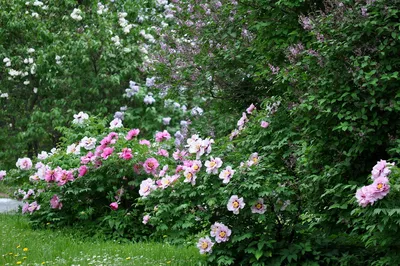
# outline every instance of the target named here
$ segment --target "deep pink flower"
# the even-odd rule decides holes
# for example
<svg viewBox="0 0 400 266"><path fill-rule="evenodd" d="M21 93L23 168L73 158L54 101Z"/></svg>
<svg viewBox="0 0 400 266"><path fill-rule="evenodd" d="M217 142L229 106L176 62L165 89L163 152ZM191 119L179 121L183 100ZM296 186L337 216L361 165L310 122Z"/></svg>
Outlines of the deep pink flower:
<svg viewBox="0 0 400 266"><path fill-rule="evenodd" d="M85 165L81 165L83 166L80 166L78 170L79 174L78 176L80 177L84 176L87 172L88 171L88 167Z"/></svg>
<svg viewBox="0 0 400 266"><path fill-rule="evenodd" d="M45 174L45 178L44 178L46 182L52 182L56 181L56 174L59 169L59 168L54 169L56 170L52 170L50 169L46 170Z"/></svg>
<svg viewBox="0 0 400 266"><path fill-rule="evenodd" d="M51 208L56 209L61 209L63 205L60 201L58 196L57 195L53 195L52 199L50 201Z"/></svg>
<svg viewBox="0 0 400 266"><path fill-rule="evenodd" d="M55 180L57 183L57 185L61 186L65 185L68 181L73 181L74 179L73 175L71 171L63 170L60 168L55 174Z"/></svg>
<svg viewBox="0 0 400 266"><path fill-rule="evenodd" d="M104 148L104 149L101 155L101 156L104 160L108 159L109 156L113 153L114 149L114 147L110 148L112 147L108 147Z"/></svg>
<svg viewBox="0 0 400 266"><path fill-rule="evenodd" d="M140 131L139 129L133 129L129 131L125 137L126 140L130 140L139 135Z"/></svg>
<svg viewBox="0 0 400 266"><path fill-rule="evenodd" d="M121 153L119 153L119 157L124 159L125 160L129 160L133 158L132 151L130 148L123 148Z"/></svg>
<svg viewBox="0 0 400 266"><path fill-rule="evenodd" d="M150 173L155 174L157 169L159 165L158 161L154 158L149 158L144 162L143 167L146 173Z"/></svg>
<svg viewBox="0 0 400 266"><path fill-rule="evenodd" d="M118 208L118 203L117 202L113 202L109 205L112 210L117 210Z"/></svg>
<svg viewBox="0 0 400 266"><path fill-rule="evenodd" d="M94 154L92 152L88 152L86 156L82 156L81 159L81 164L88 164L92 159L93 156L94 158Z"/></svg>
<svg viewBox="0 0 400 266"><path fill-rule="evenodd" d="M155 137L157 142L161 142L165 140L167 140L171 138L171 135L165 130L162 132L158 132L156 133L156 137Z"/></svg>

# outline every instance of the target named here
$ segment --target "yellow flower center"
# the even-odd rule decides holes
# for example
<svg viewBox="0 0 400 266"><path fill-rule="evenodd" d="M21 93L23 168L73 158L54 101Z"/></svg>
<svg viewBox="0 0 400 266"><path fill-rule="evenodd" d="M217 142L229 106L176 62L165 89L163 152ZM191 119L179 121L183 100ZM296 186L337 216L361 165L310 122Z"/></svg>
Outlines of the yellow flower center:
<svg viewBox="0 0 400 266"><path fill-rule="evenodd" d="M154 164L150 162L149 161L148 166L149 168L153 168L154 166Z"/></svg>
<svg viewBox="0 0 400 266"><path fill-rule="evenodd" d="M382 183L378 183L377 188L380 189L384 186L383 185Z"/></svg>
<svg viewBox="0 0 400 266"><path fill-rule="evenodd" d="M236 200L234 203L233 201L233 206L234 208L238 208L239 206L239 204Z"/></svg>
<svg viewBox="0 0 400 266"><path fill-rule="evenodd" d="M258 161L258 157L255 157L252 159L254 163L257 163Z"/></svg>
<svg viewBox="0 0 400 266"><path fill-rule="evenodd" d="M201 247L202 249L206 249L208 247L208 243L206 242L202 242Z"/></svg>
<svg viewBox="0 0 400 266"><path fill-rule="evenodd" d="M257 203L255 207L260 210L262 208L262 204L261 203Z"/></svg>
<svg viewBox="0 0 400 266"><path fill-rule="evenodd" d="M193 168L194 170L198 170L199 168L199 166L198 165L194 165Z"/></svg>
<svg viewBox="0 0 400 266"><path fill-rule="evenodd" d="M191 179L193 175L191 175L193 174L189 172L190 173L187 173L186 177L189 181Z"/></svg>
<svg viewBox="0 0 400 266"><path fill-rule="evenodd" d="M209 165L211 166L209 167L213 167L217 164L216 163L215 161L211 161Z"/></svg>
<svg viewBox="0 0 400 266"><path fill-rule="evenodd" d="M226 236L226 232L222 231L219 233L219 237L224 238Z"/></svg>

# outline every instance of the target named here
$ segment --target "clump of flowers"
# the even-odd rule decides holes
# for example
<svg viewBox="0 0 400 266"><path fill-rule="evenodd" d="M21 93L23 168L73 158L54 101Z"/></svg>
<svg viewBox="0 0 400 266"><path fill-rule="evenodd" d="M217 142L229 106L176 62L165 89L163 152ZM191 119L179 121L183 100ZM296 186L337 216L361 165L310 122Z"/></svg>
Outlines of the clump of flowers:
<svg viewBox="0 0 400 266"><path fill-rule="evenodd" d="M384 160L380 160L373 168L372 172L372 177L373 183L367 186L362 187L357 190L356 195L357 201L360 206L365 207L369 205L373 205L376 201L381 199L385 197L389 193L390 189L389 181L388 176L391 172L390 167L394 165L394 163L389 163Z"/></svg>

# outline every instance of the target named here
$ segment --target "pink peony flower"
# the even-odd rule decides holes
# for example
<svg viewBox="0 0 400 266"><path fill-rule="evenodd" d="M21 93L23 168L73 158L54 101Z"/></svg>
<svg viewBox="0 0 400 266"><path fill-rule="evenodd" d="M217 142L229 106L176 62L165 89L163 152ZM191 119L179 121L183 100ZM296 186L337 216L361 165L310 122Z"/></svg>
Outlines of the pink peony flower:
<svg viewBox="0 0 400 266"><path fill-rule="evenodd" d="M81 164L87 164L91 161L94 156L95 155L91 152L87 152L89 153L85 156L82 156L81 159Z"/></svg>
<svg viewBox="0 0 400 266"><path fill-rule="evenodd" d="M160 177L163 177L166 173L167 172L169 167L167 166L169 165L165 165L162 169L159 174Z"/></svg>
<svg viewBox="0 0 400 266"><path fill-rule="evenodd" d="M167 140L171 138L171 135L165 130L162 132L158 132L157 131L156 136L155 138L157 142L161 142L165 140Z"/></svg>
<svg viewBox="0 0 400 266"><path fill-rule="evenodd" d="M239 210L244 208L245 204L243 200L243 198L238 198L238 196L237 195L233 195L229 200L227 205L227 209L230 211L233 211L234 214L239 214Z"/></svg>
<svg viewBox="0 0 400 266"><path fill-rule="evenodd" d="M253 105L255 104L251 104L246 110L248 114L252 114L252 111L256 109L257 108Z"/></svg>
<svg viewBox="0 0 400 266"><path fill-rule="evenodd" d="M200 238L197 244L198 249L199 247L200 253L201 254L208 253L212 253L212 248L214 244L208 236L204 238Z"/></svg>
<svg viewBox="0 0 400 266"><path fill-rule="evenodd" d="M194 160L193 162L192 160L191 166L190 166L194 173L195 173L199 172L202 166L202 162L199 160Z"/></svg>
<svg viewBox="0 0 400 266"><path fill-rule="evenodd" d="M78 176L80 177L84 176L87 172L88 171L88 167L85 165L81 165L83 166L80 166L78 170L79 174Z"/></svg>
<svg viewBox="0 0 400 266"><path fill-rule="evenodd" d="M141 145L147 145L149 148L151 145L150 141L143 139L145 140L140 140L139 143Z"/></svg>
<svg viewBox="0 0 400 266"><path fill-rule="evenodd" d="M186 168L184 172L184 176L185 178L184 182L191 183L193 185L195 185L195 182L197 177L196 175L191 168Z"/></svg>
<svg viewBox="0 0 400 266"><path fill-rule="evenodd" d="M249 160L247 162L247 166L251 167L250 166L258 164L259 160L259 158L258 153L252 153L250 156Z"/></svg>
<svg viewBox="0 0 400 266"><path fill-rule="evenodd" d="M181 152L178 148L173 154L173 158L176 160L182 160L180 161L184 160L185 156L186 158L188 154L187 152L183 150Z"/></svg>
<svg viewBox="0 0 400 266"><path fill-rule="evenodd" d="M236 171L232 169L231 166L227 166L225 169L220 172L219 178L222 179L224 184L230 183L229 182L230 180L235 172Z"/></svg>
<svg viewBox="0 0 400 266"><path fill-rule="evenodd" d="M264 204L263 199L259 198L255 204L251 207L251 212L254 213L262 214L265 213L266 209L266 205Z"/></svg>
<svg viewBox="0 0 400 266"><path fill-rule="evenodd" d="M119 207L117 202L113 202L109 205L112 210L117 210L118 208Z"/></svg>
<svg viewBox="0 0 400 266"><path fill-rule="evenodd" d="M74 179L73 175L71 171L63 170L60 167L60 170L56 171L55 176L55 181L56 181L58 186L62 186L66 184L69 181L73 181Z"/></svg>
<svg viewBox="0 0 400 266"><path fill-rule="evenodd" d="M391 171L390 168L390 167L394 165L394 163L389 163L384 160L380 160L373 168L372 172L372 178L373 180L380 177L385 177L389 175Z"/></svg>
<svg viewBox="0 0 400 266"><path fill-rule="evenodd" d="M159 165L158 161L154 158L149 158L144 162L143 167L146 173L151 174L149 173L155 174L157 169Z"/></svg>
<svg viewBox="0 0 400 266"><path fill-rule="evenodd" d="M123 127L122 120L118 118L116 118L110 122L110 127L108 128L113 129Z"/></svg>
<svg viewBox="0 0 400 266"><path fill-rule="evenodd" d="M365 186L357 190L356 195L357 201L360 206L365 207L369 204L373 205L372 204L377 200L373 197L373 188L370 184L369 186Z"/></svg>
<svg viewBox="0 0 400 266"><path fill-rule="evenodd" d="M266 128L269 126L269 123L265 121L261 121L261 127Z"/></svg>
<svg viewBox="0 0 400 266"><path fill-rule="evenodd" d="M139 129L133 129L129 131L125 137L126 140L130 140L137 136L139 136L137 135L141 132L140 131Z"/></svg>
<svg viewBox="0 0 400 266"><path fill-rule="evenodd" d="M218 157L214 159L215 158L211 157L209 162L208 159L205 163L206 168L207 166L206 172L209 174L216 174L218 173L218 169L222 166L222 160L219 158Z"/></svg>
<svg viewBox="0 0 400 266"><path fill-rule="evenodd" d="M119 157L124 159L125 160L129 160L133 158L132 151L130 148L123 148L121 153L119 153Z"/></svg>
<svg viewBox="0 0 400 266"><path fill-rule="evenodd" d="M153 180L150 178L147 179L142 181L140 187L139 194L143 197L147 197L152 191L156 189L156 187Z"/></svg>
<svg viewBox="0 0 400 266"><path fill-rule="evenodd" d="M237 123L239 130L239 131L243 129L245 124L249 121L248 120L246 113L245 114L243 111L242 116L238 122Z"/></svg>
<svg viewBox="0 0 400 266"><path fill-rule="evenodd" d="M159 183L159 187L161 187L163 189L167 188L173 181L173 178L169 176L165 176L167 177L162 178Z"/></svg>
<svg viewBox="0 0 400 266"><path fill-rule="evenodd" d="M3 180L6 175L6 171L5 170L1 170L0 173L0 181Z"/></svg>
<svg viewBox="0 0 400 266"><path fill-rule="evenodd" d="M57 169L53 170L49 169L45 172L45 178L44 178L46 182L54 182L56 179L56 175Z"/></svg>
<svg viewBox="0 0 400 266"><path fill-rule="evenodd" d="M52 199L50 201L51 208L56 209L61 209L63 205L60 201L58 196L57 195L53 195Z"/></svg>
<svg viewBox="0 0 400 266"><path fill-rule="evenodd" d="M28 170L32 168L32 162L30 158L19 158L16 164L16 166L22 170Z"/></svg>
<svg viewBox="0 0 400 266"><path fill-rule="evenodd" d="M104 148L104 149L101 155L101 156L104 160L108 159L109 156L113 153L114 149L114 146L113 148L109 147L108 147Z"/></svg>
<svg viewBox="0 0 400 266"><path fill-rule="evenodd" d="M36 201L35 201L31 203L27 209L27 211L28 211L32 214L33 212L38 210L40 209L40 205L38 205Z"/></svg>
<svg viewBox="0 0 400 266"><path fill-rule="evenodd" d="M225 242L229 240L229 236L231 235L231 231L228 227L221 223L218 223L218 226L216 227L215 236L215 241L218 243Z"/></svg>
<svg viewBox="0 0 400 266"><path fill-rule="evenodd" d="M164 149L160 149L157 154L165 157L169 157L169 155L168 151Z"/></svg>
<svg viewBox="0 0 400 266"><path fill-rule="evenodd" d="M151 217L150 215L146 215L144 216L143 217L143 221L142 222L143 224L147 224L149 221Z"/></svg>
<svg viewBox="0 0 400 266"><path fill-rule="evenodd" d="M22 209L22 214L24 214L28 211L29 205L30 204L26 202L23 206Z"/></svg>
<svg viewBox="0 0 400 266"><path fill-rule="evenodd" d="M383 177L379 177L374 180L373 184L371 184L372 187L373 197L377 199L381 199L383 198L389 193L390 189L389 181L387 177L381 176Z"/></svg>

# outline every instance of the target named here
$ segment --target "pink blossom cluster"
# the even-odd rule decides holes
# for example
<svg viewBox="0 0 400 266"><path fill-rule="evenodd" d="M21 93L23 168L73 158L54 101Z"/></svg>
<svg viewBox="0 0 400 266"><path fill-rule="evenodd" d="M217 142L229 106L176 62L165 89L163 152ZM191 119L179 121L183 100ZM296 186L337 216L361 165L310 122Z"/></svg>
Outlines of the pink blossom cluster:
<svg viewBox="0 0 400 266"><path fill-rule="evenodd" d="M22 208L22 213L24 214L28 212L31 214L36 211L40 209L40 205L35 201L30 204L29 203L25 203Z"/></svg>
<svg viewBox="0 0 400 266"><path fill-rule="evenodd" d="M58 196L59 195L53 195L53 196L50 201L51 208L54 209L58 209L60 210L63 206L63 205L60 200Z"/></svg>
<svg viewBox="0 0 400 266"><path fill-rule="evenodd" d="M372 177L373 183L367 186L363 186L357 190L356 195L357 201L360 206L365 207L369 205L373 205L376 201L382 199L388 194L390 190L390 186L388 176L391 172L390 167L395 165L393 163L389 163L384 160L380 160L373 168L372 173Z"/></svg>
<svg viewBox="0 0 400 266"><path fill-rule="evenodd" d="M172 137L171 136L168 132L168 131L165 130L161 132L157 132L155 138L156 142L161 142L167 140L168 140Z"/></svg>
<svg viewBox="0 0 400 266"><path fill-rule="evenodd" d="M65 170L59 167L58 167L53 170L49 169L48 169L45 174L45 181L49 183L54 182L58 183L57 184L57 185L62 186L66 184L66 183L70 181L74 181L74 179L72 171L68 170Z"/></svg>

